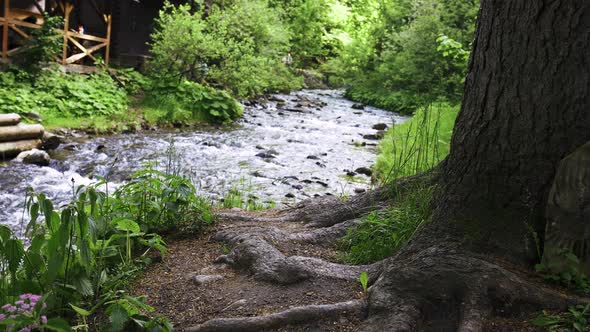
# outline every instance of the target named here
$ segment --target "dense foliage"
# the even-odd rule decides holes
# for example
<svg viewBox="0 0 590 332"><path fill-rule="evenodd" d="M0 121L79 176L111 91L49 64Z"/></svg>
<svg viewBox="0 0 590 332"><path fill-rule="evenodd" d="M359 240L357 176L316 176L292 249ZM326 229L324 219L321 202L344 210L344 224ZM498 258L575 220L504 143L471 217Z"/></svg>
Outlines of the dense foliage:
<svg viewBox="0 0 590 332"><path fill-rule="evenodd" d="M462 84L467 62L466 50L471 42L478 5L478 1L436 0L421 1L413 0L378 1L360 0L351 2L348 30L353 40L346 45L340 55L324 66L324 70L330 73L334 82L350 84L346 95L355 100L403 113L411 113L417 108L441 99L451 102L459 101L462 94Z"/></svg>
<svg viewBox="0 0 590 332"><path fill-rule="evenodd" d="M154 110L148 116L148 120L155 122L164 122L178 124L188 124L195 121L206 122L204 121L219 123L228 122L239 118L243 112L243 107L232 97L227 92L199 84L199 83L184 80L179 83L171 83L170 81L158 82L154 81L146 87L146 95L143 107Z"/></svg>
<svg viewBox="0 0 590 332"><path fill-rule="evenodd" d="M230 91L236 97L243 98L253 97L265 92L290 90L301 86L301 80L296 78L282 61L289 48L289 35L277 11L269 9L266 1L260 0L252 1L238 0L222 8L215 5L205 14L204 8L192 8L187 5L178 6L166 5L161 11L158 19L156 32L152 35L152 50L153 58L150 64L151 75L161 80L182 82L186 80L194 81Z"/></svg>
<svg viewBox="0 0 590 332"><path fill-rule="evenodd" d="M56 70L47 70L35 76L20 70L9 71L0 72L0 108L4 112L12 112L25 115L32 112L44 117L49 117L58 115L64 117L81 117L90 118L96 116L110 116L114 114L123 113L127 108L127 97L124 90L120 89L107 73L100 72L96 74L88 75L65 74Z"/></svg>
<svg viewBox="0 0 590 332"><path fill-rule="evenodd" d="M187 226L194 230L201 230L212 221L209 204L196 196L195 189L188 180L177 175L161 172L149 168L135 174L129 184L119 188L113 196L97 188L108 184L104 181L88 187L79 187L74 190L71 203L58 210L54 207L53 203L42 194L31 193L26 199L30 220L24 229L25 240L17 237L5 226L0 226L0 303L7 303L0 314L0 325L7 326L9 330L20 330L24 328L46 328L56 331L69 331L74 324L77 330L101 330L109 326L109 330L116 331L128 330L134 326L150 331L171 331L171 325L163 317L152 317L153 308L144 303L142 298L128 295L124 290L129 279L154 256L152 252L164 254L166 249L162 238L152 231L165 231ZM101 315L108 317L108 321L101 319Z"/></svg>

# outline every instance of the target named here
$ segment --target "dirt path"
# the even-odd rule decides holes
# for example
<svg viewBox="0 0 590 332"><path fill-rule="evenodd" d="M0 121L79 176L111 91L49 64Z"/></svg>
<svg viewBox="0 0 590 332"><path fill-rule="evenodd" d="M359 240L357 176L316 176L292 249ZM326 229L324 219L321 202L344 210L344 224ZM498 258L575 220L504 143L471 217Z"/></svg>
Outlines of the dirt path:
<svg viewBox="0 0 590 332"><path fill-rule="evenodd" d="M261 234L270 231L276 233L284 232L284 238L276 237L268 241L286 257L294 256L314 258L330 263L338 263L336 252L335 243L317 244L287 238L289 234L306 234L309 230L304 222L270 222L264 223L226 218L218 223L213 231L194 239L174 240L168 243L168 255L160 262L153 265L135 284L134 293L147 295L149 304L171 319L176 329L182 331L215 318L223 318L265 316L274 313L282 312L291 308L344 302L352 300L363 300L364 296L360 283L355 280L346 280L342 278L319 275L300 282L279 283L261 279L247 269L233 267L215 260L231 252L230 244L214 240L217 234L257 232ZM356 315L341 315L275 330L304 331L358 331L359 319ZM196 276L214 276L221 279L201 284L194 280ZM273 217L278 216L267 213L260 213L256 216ZM252 216L252 214L242 213L241 215Z"/></svg>

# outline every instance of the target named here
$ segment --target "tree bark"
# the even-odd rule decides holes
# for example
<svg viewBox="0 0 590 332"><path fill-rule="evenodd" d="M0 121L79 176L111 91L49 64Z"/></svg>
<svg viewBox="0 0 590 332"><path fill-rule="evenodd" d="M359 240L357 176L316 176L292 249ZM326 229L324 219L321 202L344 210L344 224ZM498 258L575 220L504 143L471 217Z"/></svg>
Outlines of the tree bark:
<svg viewBox="0 0 590 332"><path fill-rule="evenodd" d="M539 260L545 223L544 215L549 191L560 160L590 140L590 1L529 0L482 0L461 110L455 126L449 157L442 166L438 189L433 199L433 213L430 221L405 248L383 265L383 272L369 291L369 317L363 330L372 331L482 331L487 319L494 316L519 317L525 312L532 314L543 309L563 310L574 302L581 301L546 289L527 278L526 269Z"/></svg>
<svg viewBox="0 0 590 332"><path fill-rule="evenodd" d="M521 264L530 264L538 259L538 247L542 242L545 225L544 213L548 195L559 160L590 140L590 7L589 1L525 0L483 0L460 113L455 126L450 155L445 166L431 227L419 239L423 247L440 238L463 245L477 252L499 255Z"/></svg>

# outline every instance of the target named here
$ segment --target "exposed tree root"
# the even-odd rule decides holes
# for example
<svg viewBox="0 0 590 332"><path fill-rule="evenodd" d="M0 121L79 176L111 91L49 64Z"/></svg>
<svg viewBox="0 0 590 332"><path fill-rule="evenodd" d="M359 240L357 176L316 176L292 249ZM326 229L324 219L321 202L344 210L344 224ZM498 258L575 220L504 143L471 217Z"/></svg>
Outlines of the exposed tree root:
<svg viewBox="0 0 590 332"><path fill-rule="evenodd" d="M317 258L297 256L286 257L277 249L266 241L251 235L245 233L229 254L219 257L216 262L228 264L238 269L250 271L256 279L281 284L289 284L320 276L352 281L356 280L363 271L367 271L371 275L376 275L382 266L379 263L362 266L353 266L331 263Z"/></svg>
<svg viewBox="0 0 590 332"><path fill-rule="evenodd" d="M294 243L330 246L345 235L348 228L359 222L359 216L373 210L386 207L393 196L390 190L380 189L373 192L358 196L346 202L334 199L325 199L303 202L294 208L281 211L274 217L238 216L226 214L221 217L232 219L213 238L231 244L233 248L229 254L219 257L217 261L251 273L258 280L281 284L290 284L316 277L327 277L355 281L364 270L369 273L371 284L368 301L368 316L363 325L363 331L484 331L490 317L519 318L544 309L564 310L570 305L588 301L573 295L563 294L530 280L524 273L514 272L500 264L463 249L456 249L450 241L421 241L422 245L409 245L397 255L382 262L364 266L351 266L332 263L318 258L284 255L275 245L285 241ZM191 331L253 331L279 327L345 311L364 312L365 304L359 300L331 305L302 307L263 317L215 319L193 328ZM398 192L425 178L417 177L399 181Z"/></svg>
<svg viewBox="0 0 590 332"><path fill-rule="evenodd" d="M496 264L463 252L445 248L433 247L402 259L401 255L385 264L387 268L371 288L369 300L369 317L364 326L363 331L427 331L436 328L437 331L483 331L486 320L493 316L508 317L517 317L524 313L530 313L546 309L564 310L570 305L588 301L584 299L550 290Z"/></svg>
<svg viewBox="0 0 590 332"><path fill-rule="evenodd" d="M342 315L364 317L366 310L366 302L361 300L357 300L340 303L323 305L313 305L293 308L285 311L264 316L237 318L225 318L209 320L203 324L187 329L187 331L196 332L227 332L240 331L244 332L251 331L260 331L272 329L288 325L335 317Z"/></svg>

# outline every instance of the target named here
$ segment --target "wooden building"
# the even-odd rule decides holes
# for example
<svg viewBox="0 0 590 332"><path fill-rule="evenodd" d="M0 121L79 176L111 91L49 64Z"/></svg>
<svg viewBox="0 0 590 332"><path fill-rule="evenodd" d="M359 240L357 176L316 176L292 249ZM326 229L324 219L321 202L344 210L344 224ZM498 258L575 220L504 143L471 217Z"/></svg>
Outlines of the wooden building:
<svg viewBox="0 0 590 332"><path fill-rule="evenodd" d="M64 18L63 25L57 33L61 35L64 40L62 54L56 55L56 60L65 65L76 63L90 64L94 62L98 53L108 65L111 60L128 65L140 64L148 56L150 36L154 27L154 21L163 5L163 0L0 0L3 4L0 19L2 30L2 58L5 62L12 56L18 54L24 39L28 38L31 29L38 29L44 23L43 11L53 15L59 15Z"/></svg>

